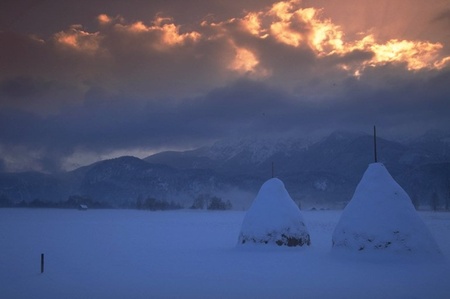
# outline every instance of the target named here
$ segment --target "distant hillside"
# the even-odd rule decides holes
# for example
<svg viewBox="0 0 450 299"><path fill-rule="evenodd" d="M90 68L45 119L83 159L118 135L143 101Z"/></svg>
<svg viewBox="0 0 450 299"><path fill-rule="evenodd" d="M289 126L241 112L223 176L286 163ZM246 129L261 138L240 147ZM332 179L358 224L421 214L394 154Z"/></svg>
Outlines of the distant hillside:
<svg viewBox="0 0 450 299"><path fill-rule="evenodd" d="M283 180L292 198L305 206L343 207L351 197L357 184L369 163L373 163L373 137L364 133L336 132L314 144L305 143L301 138L281 139L245 139L220 141L210 146L183 152L162 152L143 159L127 156L98 162L69 172L53 175L38 173L0 173L0 196L14 202L30 202L36 199L55 202L67 200L72 195L82 196L117 207L133 207L139 199L151 197L158 199L177 202L187 207L201 194L215 195L231 201L236 209L246 208L254 198L262 183L272 176L272 164L275 176ZM448 198L450 186L450 138L447 134L434 132L416 139L401 143L378 138L378 153L379 161L384 163L389 171L411 196L417 198L424 205L428 205L434 192L438 194L441 205Z"/></svg>
<svg viewBox="0 0 450 299"><path fill-rule="evenodd" d="M361 133L337 131L316 143L307 145L302 139L262 140L245 139L219 142L211 146L184 152L164 152L145 158L146 161L165 164L178 169L208 168L220 174L235 178L243 178L235 183L239 187L257 192L261 182L271 177L273 162L275 175L284 181L288 190L295 199L312 204L340 206L350 199L358 182L369 164L374 161L373 148L373 136ZM418 196L425 206L435 189L444 201L450 182L450 168L446 166L450 161L450 136L443 133L429 133L416 139L403 143L377 138L378 160L384 163L390 172L404 187L412 195Z"/></svg>

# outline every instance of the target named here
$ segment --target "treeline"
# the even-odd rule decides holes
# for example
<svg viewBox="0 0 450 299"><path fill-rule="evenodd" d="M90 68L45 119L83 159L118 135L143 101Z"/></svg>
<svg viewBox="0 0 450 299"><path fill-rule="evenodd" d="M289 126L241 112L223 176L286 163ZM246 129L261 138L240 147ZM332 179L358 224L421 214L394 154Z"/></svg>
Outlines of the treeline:
<svg viewBox="0 0 450 299"><path fill-rule="evenodd" d="M35 199L29 202L23 200L19 202L14 202L8 198L5 194L0 194L0 207L6 207L29 208L58 208L73 209L78 208L82 205L86 205L87 207L96 209L105 208L112 208L109 204L103 202L99 202L95 201L88 197L78 195L70 196L67 200L58 202L47 201L39 199Z"/></svg>
<svg viewBox="0 0 450 299"><path fill-rule="evenodd" d="M208 194L200 194L194 199L193 203L190 207L190 209L196 209L219 210L228 210L232 209L232 205L230 201L226 199L226 201L219 197ZM163 200L152 197L148 197L144 200L141 196L136 200L136 204L135 208L139 210L147 210L156 211L184 209L186 207L179 203L172 201Z"/></svg>
<svg viewBox="0 0 450 299"><path fill-rule="evenodd" d="M139 210L149 210L153 211L162 210L174 210L181 209L185 208L181 204L170 201L156 199L152 197L149 197L145 199L138 198L136 202L136 208Z"/></svg>
<svg viewBox="0 0 450 299"><path fill-rule="evenodd" d="M189 208L193 209L197 209L218 210L228 210L232 209L232 205L230 201L226 199L226 201L219 197L210 195L211 194L200 194L195 198L193 203L191 207Z"/></svg>
<svg viewBox="0 0 450 299"><path fill-rule="evenodd" d="M75 195L69 196L67 200L56 202L37 199L27 202L23 200L19 202L14 202L6 194L0 194L0 208L4 207L27 208L53 208L76 209L86 205L89 209L114 208L121 208L156 211L185 209L186 207L181 204L176 202L159 199L152 197L142 198L142 196L138 197L135 203L130 203L119 206L113 206L110 204L103 202L98 202L87 196ZM193 209L222 210L228 210L232 209L232 205L230 201L210 194L201 194L194 198L193 204L189 207Z"/></svg>

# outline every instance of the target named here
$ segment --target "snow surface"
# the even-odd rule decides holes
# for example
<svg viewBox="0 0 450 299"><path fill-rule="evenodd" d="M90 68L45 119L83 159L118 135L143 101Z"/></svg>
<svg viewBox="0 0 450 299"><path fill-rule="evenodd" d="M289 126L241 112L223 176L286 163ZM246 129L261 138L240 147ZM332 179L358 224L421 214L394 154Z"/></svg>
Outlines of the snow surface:
<svg viewBox="0 0 450 299"><path fill-rule="evenodd" d="M344 248L356 251L374 251L381 252L385 251L399 253L438 255L440 251L436 242L421 218L416 211L408 195L392 177L382 163L373 163L368 167L356 189L352 199L346 207L332 236L333 248Z"/></svg>
<svg viewBox="0 0 450 299"><path fill-rule="evenodd" d="M201 211L182 211L156 212L129 210L92 210L87 211L46 209L0 209L0 298L187 298L433 298L450 298L450 267L447 261L450 257L450 213L421 212L420 214L438 242L446 261L437 262L426 260L357 260L345 258L331 254L331 235L342 211L302 211L312 240L311 247L245 246L236 246L236 241L245 213L240 211L211 212ZM45 253L45 272L40 274L40 253Z"/></svg>
<svg viewBox="0 0 450 299"><path fill-rule="evenodd" d="M257 243L296 246L310 245L310 237L299 209L288 193L282 181L277 178L272 178L265 182L260 189L253 203L247 212L243 222L238 242L240 244Z"/></svg>

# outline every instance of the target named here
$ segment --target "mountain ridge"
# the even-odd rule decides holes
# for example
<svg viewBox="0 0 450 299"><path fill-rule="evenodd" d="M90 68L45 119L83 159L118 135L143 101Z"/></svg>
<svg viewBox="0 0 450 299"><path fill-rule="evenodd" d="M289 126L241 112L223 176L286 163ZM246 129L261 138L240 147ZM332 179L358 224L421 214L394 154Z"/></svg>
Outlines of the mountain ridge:
<svg viewBox="0 0 450 299"><path fill-rule="evenodd" d="M254 138L229 141L221 141L209 146L182 152L171 151L159 153L142 159L130 156L126 156L100 161L68 172L57 174L27 173L0 173L0 195L6 196L15 202L23 201L28 202L37 199L52 201L62 201L73 195L87 196L94 200L107 203L115 207L132 207L138 198L152 197L179 202L188 207L199 194L212 194L227 198L238 208L246 208L253 199L262 183L274 175L282 180L293 199L308 206L318 205L333 207L342 207L351 197L357 184L368 165L373 162L373 136L358 132L337 131L314 143L307 143L301 138L266 140ZM446 142L447 135L430 134L407 142L397 142L378 137L378 160L384 163L391 174L411 196L417 196L423 205L427 204L433 192L438 193L443 202L450 186L450 143Z"/></svg>

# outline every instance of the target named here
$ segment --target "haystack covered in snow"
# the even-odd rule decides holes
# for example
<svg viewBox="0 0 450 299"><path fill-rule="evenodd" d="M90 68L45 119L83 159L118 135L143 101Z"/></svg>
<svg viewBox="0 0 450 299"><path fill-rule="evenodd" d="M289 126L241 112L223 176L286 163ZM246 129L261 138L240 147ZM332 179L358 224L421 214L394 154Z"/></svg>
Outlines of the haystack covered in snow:
<svg viewBox="0 0 450 299"><path fill-rule="evenodd" d="M382 163L373 163L368 167L356 189L352 199L344 210L332 236L333 249L344 248L356 251L410 252L415 253L439 253L439 249L434 239L415 209L408 195L392 177Z"/></svg>
<svg viewBox="0 0 450 299"><path fill-rule="evenodd" d="M247 212L244 219L239 237L238 243L241 244L255 243L284 245L287 246L297 246L310 245L310 237L304 223L303 218L299 209L289 195L282 181L276 178L272 178L263 184L250 208Z"/></svg>

